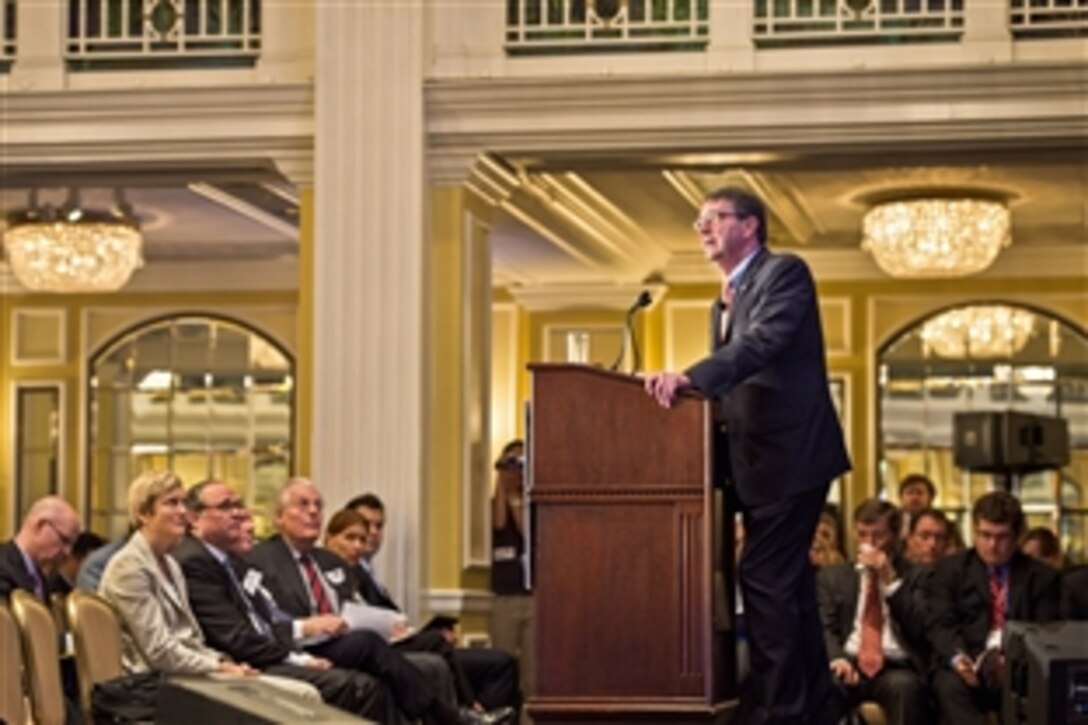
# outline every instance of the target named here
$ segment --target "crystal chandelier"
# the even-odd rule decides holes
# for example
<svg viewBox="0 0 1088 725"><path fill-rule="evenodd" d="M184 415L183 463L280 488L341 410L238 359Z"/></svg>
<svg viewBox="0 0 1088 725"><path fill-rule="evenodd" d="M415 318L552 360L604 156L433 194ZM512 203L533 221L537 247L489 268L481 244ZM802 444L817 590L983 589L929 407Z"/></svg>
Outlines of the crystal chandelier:
<svg viewBox="0 0 1088 725"><path fill-rule="evenodd" d="M871 252L880 268L894 277L917 278L964 276L982 271L991 265L1002 248L1010 244L1010 213L1004 202L975 198L926 198L882 203L873 207L864 215L862 249Z"/></svg>
<svg viewBox="0 0 1088 725"><path fill-rule="evenodd" d="M963 306L946 312L924 322L920 334L925 355L932 353L944 358L960 359L969 358L1007 358L1021 352L1034 331L1037 317L1030 311L1004 305Z"/></svg>
<svg viewBox="0 0 1088 725"><path fill-rule="evenodd" d="M134 270L142 264L142 239L138 221L120 191L115 192L115 206L109 211L84 209L80 206L78 193L73 190L62 208L49 205L39 206L33 191L27 207L9 214L4 239L7 259L16 278L28 290L61 293L115 291L126 284Z"/></svg>

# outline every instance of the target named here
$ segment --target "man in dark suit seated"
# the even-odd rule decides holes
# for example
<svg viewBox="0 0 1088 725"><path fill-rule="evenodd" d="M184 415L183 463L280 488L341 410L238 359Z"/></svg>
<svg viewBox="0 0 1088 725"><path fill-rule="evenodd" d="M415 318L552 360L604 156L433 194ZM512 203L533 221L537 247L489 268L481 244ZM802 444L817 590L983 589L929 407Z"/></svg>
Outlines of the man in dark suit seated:
<svg viewBox="0 0 1088 725"><path fill-rule="evenodd" d="M817 576L817 592L826 645L843 712L868 699L880 704L890 725L908 725L929 721L928 695L925 685L928 651L924 630L924 606L908 564L896 557L901 512L889 502L871 498L859 504L854 514L855 535L858 548L857 563L822 567Z"/></svg>
<svg viewBox="0 0 1088 725"><path fill-rule="evenodd" d="M903 547L903 557L914 566L933 567L946 553L951 525L944 513L936 509L928 508L915 513L909 522L907 538Z"/></svg>
<svg viewBox="0 0 1088 725"><path fill-rule="evenodd" d="M388 721L391 715L384 685L365 674L331 667L331 662L297 649L293 641L290 622L275 623L266 602L256 596L257 580L238 577L237 569L245 569L239 557L252 547L241 526L245 506L238 495L225 483L209 479L195 485L185 493L191 534L174 549L173 555L182 567L188 587L189 601L209 645L239 661L269 673L309 682L317 687L326 702L369 719Z"/></svg>
<svg viewBox="0 0 1088 725"><path fill-rule="evenodd" d="M47 606L51 606L51 595L56 592L46 572L55 568L70 551L80 533L81 525L77 512L64 500L55 496L47 496L32 503L14 538L0 545L0 599L8 599L15 590L20 589L32 593ZM60 664L62 685L65 692L66 722L79 722L78 690L73 658L64 658Z"/></svg>
<svg viewBox="0 0 1088 725"><path fill-rule="evenodd" d="M974 547L939 561L931 581L929 638L935 652L937 669L933 684L943 721L957 725L987 725L987 712L999 708L1001 687L1000 676L1004 669L1001 645L1005 622L1010 620L1046 623L1057 619L1059 612L1059 573L1018 551L1018 540L1024 529L1024 516L1018 500L1009 493L996 491L980 497L973 506Z"/></svg>
<svg viewBox="0 0 1088 725"><path fill-rule="evenodd" d="M449 683L449 674L444 661L438 656L425 653L412 653L412 663L390 648L375 632L357 630L340 634L346 622L340 615L345 602L363 602L352 592L345 563L334 554L316 546L322 527L323 500L317 487L307 479L292 479L282 488L275 513L275 520L279 534L255 547L249 558L251 563L262 572L262 584L284 613L298 621L317 616L335 617L342 627L330 637L306 647L308 652L327 659L339 667L364 670L383 679L383 668L373 662L373 651L382 651L385 666L411 667L426 662L432 676L440 675ZM457 709L452 696L440 697L432 687L399 687L396 681L389 681L395 698L403 711L412 718L423 712L441 723L497 723L506 721L510 712L479 712L466 708ZM363 637L370 643L364 650L356 642Z"/></svg>
<svg viewBox="0 0 1088 725"><path fill-rule="evenodd" d="M456 640L452 627L441 632L451 647L442 651L453 660L455 667L462 668L468 678L474 698L485 707L491 709L506 707L516 708L520 706L520 693L517 660L510 654L496 649L479 647L465 648L452 647ZM359 591L364 600L375 606L400 612L399 607L377 577L374 567L373 560L380 550L384 540L385 522L384 504L376 494L364 494L347 503L345 508L358 514L367 525L367 537L358 561L351 562L353 575L359 583ZM424 641L419 644L425 647L430 646Z"/></svg>
<svg viewBox="0 0 1088 725"><path fill-rule="evenodd" d="M44 570L54 567L70 550L80 532L80 523L78 515L68 503L59 497L51 496L40 499L32 504L14 538L0 545L0 598L9 598L13 590L22 589L32 593L48 606L52 592Z"/></svg>

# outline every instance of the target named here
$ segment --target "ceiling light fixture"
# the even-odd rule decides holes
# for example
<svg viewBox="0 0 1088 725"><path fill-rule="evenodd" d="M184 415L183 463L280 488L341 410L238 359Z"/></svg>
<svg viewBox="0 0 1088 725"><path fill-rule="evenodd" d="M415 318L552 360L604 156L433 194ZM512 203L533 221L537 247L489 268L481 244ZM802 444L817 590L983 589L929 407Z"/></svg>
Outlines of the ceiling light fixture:
<svg viewBox="0 0 1088 725"><path fill-rule="evenodd" d="M1025 309L1003 305L977 305L952 309L923 323L920 333L924 353L952 359L1009 358L1022 351L1035 329L1036 315Z"/></svg>
<svg viewBox="0 0 1088 725"><path fill-rule="evenodd" d="M1006 203L997 200L978 198L921 198L910 200L892 201L875 205L864 215L862 249L870 252L881 269L894 277L909 278L957 277L981 272L992 264L1001 250L1010 243L1010 213Z"/></svg>
<svg viewBox="0 0 1088 725"><path fill-rule="evenodd" d="M9 214L3 239L7 258L15 276L25 288L35 291L64 293L116 291L126 284L134 270L142 265L142 238L137 217L119 189L115 191L113 207L107 211L83 208L78 191L71 189L63 207L38 204L36 191L31 192L26 208L16 210Z"/></svg>

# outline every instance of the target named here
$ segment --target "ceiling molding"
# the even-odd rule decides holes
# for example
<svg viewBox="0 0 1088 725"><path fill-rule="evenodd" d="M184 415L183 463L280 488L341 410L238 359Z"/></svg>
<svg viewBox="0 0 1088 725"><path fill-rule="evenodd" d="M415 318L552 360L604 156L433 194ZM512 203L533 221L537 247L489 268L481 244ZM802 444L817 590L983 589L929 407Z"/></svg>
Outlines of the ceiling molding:
<svg viewBox="0 0 1088 725"><path fill-rule="evenodd" d="M913 147L960 149L966 146L1001 149L1012 139L1055 145L1083 142L1088 133L1088 109L1082 101L1088 81L1088 65L1068 63L875 70L842 69L832 73L779 73L567 78L480 78L432 81L425 84L428 172L446 180L472 156L486 150L510 157L565 154L584 159L589 151L602 162L635 151L665 155L686 150L783 151L801 149L808 153L836 154L849 149L903 153Z"/></svg>
<svg viewBox="0 0 1088 725"><path fill-rule="evenodd" d="M651 309L657 306L668 286L659 283L645 284L632 284L549 284L527 287L511 287L507 290L521 307L531 312L557 311L575 308L581 310L598 309L626 312L644 290L649 292L652 298Z"/></svg>
<svg viewBox="0 0 1088 725"><path fill-rule="evenodd" d="M280 218L216 186L201 182L188 184L187 188L192 192L291 239L297 239L299 234L298 226L287 222ZM278 198L284 198L278 194Z"/></svg>

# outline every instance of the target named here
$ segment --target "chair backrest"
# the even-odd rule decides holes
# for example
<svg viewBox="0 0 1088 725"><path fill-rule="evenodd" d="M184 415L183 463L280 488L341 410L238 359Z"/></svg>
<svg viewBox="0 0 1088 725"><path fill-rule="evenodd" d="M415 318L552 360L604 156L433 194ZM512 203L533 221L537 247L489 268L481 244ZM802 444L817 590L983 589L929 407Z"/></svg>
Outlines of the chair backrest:
<svg viewBox="0 0 1088 725"><path fill-rule="evenodd" d="M122 676L122 646L120 621L111 604L97 595L81 590L75 590L67 597L67 612L68 626L74 640L81 706L86 714L91 712L91 694L94 684Z"/></svg>
<svg viewBox="0 0 1088 725"><path fill-rule="evenodd" d="M23 683L23 666L22 647L17 626L10 610L5 604L0 603L0 720L13 724L22 725L27 722L27 717Z"/></svg>
<svg viewBox="0 0 1088 725"><path fill-rule="evenodd" d="M65 709L59 662L59 642L52 610L31 594L22 590L14 590L11 597L12 610L19 627L23 648L24 661L28 677L31 708L35 725L63 725L65 718Z"/></svg>

